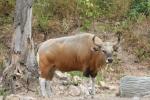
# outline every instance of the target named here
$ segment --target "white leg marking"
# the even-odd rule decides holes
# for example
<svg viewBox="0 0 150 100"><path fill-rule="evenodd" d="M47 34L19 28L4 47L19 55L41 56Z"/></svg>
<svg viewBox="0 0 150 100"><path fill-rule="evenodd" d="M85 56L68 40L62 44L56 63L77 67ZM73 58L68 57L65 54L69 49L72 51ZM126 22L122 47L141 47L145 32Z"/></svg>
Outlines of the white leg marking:
<svg viewBox="0 0 150 100"><path fill-rule="evenodd" d="M95 78L92 78L92 88L91 92L92 98L94 98L95 92Z"/></svg>
<svg viewBox="0 0 150 100"><path fill-rule="evenodd" d="M46 90L46 86L45 88L46 84L46 79L39 77L39 81L42 94L42 96L48 97L46 96L48 96Z"/></svg>
<svg viewBox="0 0 150 100"><path fill-rule="evenodd" d="M52 89L50 83L51 82L47 80L46 83L46 87L47 93L49 97L52 95Z"/></svg>
<svg viewBox="0 0 150 100"><path fill-rule="evenodd" d="M39 67L39 54L37 52L36 59Z"/></svg>

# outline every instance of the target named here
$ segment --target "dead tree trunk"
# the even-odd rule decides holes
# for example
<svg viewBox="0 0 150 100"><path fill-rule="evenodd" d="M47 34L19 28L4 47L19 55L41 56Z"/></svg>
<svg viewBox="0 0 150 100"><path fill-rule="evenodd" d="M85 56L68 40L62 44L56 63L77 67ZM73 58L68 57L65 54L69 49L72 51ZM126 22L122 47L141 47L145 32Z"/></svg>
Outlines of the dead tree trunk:
<svg viewBox="0 0 150 100"><path fill-rule="evenodd" d="M120 89L119 87L120 96L127 97L133 97L138 96L136 97L146 96L150 95L150 77L142 77L130 76L126 76L122 78L120 82Z"/></svg>
<svg viewBox="0 0 150 100"><path fill-rule="evenodd" d="M31 27L32 23L32 6L33 0L16 0L16 9L14 25L15 31L12 40L11 54L10 63L8 67L7 65L3 73L3 79L5 83L4 85L9 85L13 91L11 92L16 92L16 89L24 87L26 84L26 83L31 76L31 75L33 72L37 72L36 67L35 60L34 47L34 43L33 43Z"/></svg>

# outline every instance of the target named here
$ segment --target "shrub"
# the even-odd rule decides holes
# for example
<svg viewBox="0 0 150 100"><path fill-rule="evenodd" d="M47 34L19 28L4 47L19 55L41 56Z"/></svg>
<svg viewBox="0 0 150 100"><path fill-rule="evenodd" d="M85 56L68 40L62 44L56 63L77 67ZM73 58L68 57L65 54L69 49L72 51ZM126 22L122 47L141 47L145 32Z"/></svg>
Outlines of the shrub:
<svg viewBox="0 0 150 100"><path fill-rule="evenodd" d="M133 0L131 6L131 7L129 11L129 16L130 18L135 20L136 19L137 19L140 14L144 14L145 16L149 16L150 14L150 0Z"/></svg>
<svg viewBox="0 0 150 100"><path fill-rule="evenodd" d="M47 22L50 20L58 20L61 25L62 30L63 32L67 32L71 27L77 27L79 24L85 30L89 29L91 25L94 20L98 20L101 16L102 17L110 16L115 13L112 11L117 9L117 2L114 0L58 0L54 1L52 0L48 0L40 1L42 0L37 0L34 5L34 14L37 18L37 25L39 25L42 31L43 30L47 30L49 27Z"/></svg>

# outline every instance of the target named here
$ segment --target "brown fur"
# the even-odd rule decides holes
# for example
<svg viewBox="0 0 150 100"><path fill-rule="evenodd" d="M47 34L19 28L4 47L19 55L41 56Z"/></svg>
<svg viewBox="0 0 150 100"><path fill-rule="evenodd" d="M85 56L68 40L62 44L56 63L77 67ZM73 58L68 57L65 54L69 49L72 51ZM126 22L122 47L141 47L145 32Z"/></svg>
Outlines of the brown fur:
<svg viewBox="0 0 150 100"><path fill-rule="evenodd" d="M41 73L41 77L48 79L46 80L51 80L53 77L55 70L59 70L63 72L76 71L82 71L86 77L92 76L90 77L96 77L98 71L102 68L105 63L105 56L102 51L92 51L91 48L95 46L92 40L93 36L94 36L93 34L85 33L84 34L80 34L72 36L65 37L53 39L48 40L43 43L42 44L39 48L38 52L39 56L39 68ZM98 38L96 38L96 42L101 43L102 41Z"/></svg>

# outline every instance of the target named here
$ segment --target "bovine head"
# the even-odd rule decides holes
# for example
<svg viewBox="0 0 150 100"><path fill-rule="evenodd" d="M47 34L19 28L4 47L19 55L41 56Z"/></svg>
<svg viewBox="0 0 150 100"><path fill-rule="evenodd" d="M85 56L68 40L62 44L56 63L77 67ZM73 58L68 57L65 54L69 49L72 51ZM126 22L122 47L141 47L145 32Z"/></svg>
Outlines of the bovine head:
<svg viewBox="0 0 150 100"><path fill-rule="evenodd" d="M113 62L113 58L112 55L113 57L113 52L116 51L117 51L118 47L119 41L116 43L108 42L104 42L100 41L100 40L97 36L97 40L95 35L94 37L93 35L93 39L92 39L95 46L94 47L92 50L96 52L101 52L105 54L106 58L106 63L112 63Z"/></svg>
<svg viewBox="0 0 150 100"><path fill-rule="evenodd" d="M114 49L113 48L114 45L110 42L104 42L102 45L101 49L106 56L107 59L106 60L107 63L112 63L113 61L113 57L112 57Z"/></svg>

